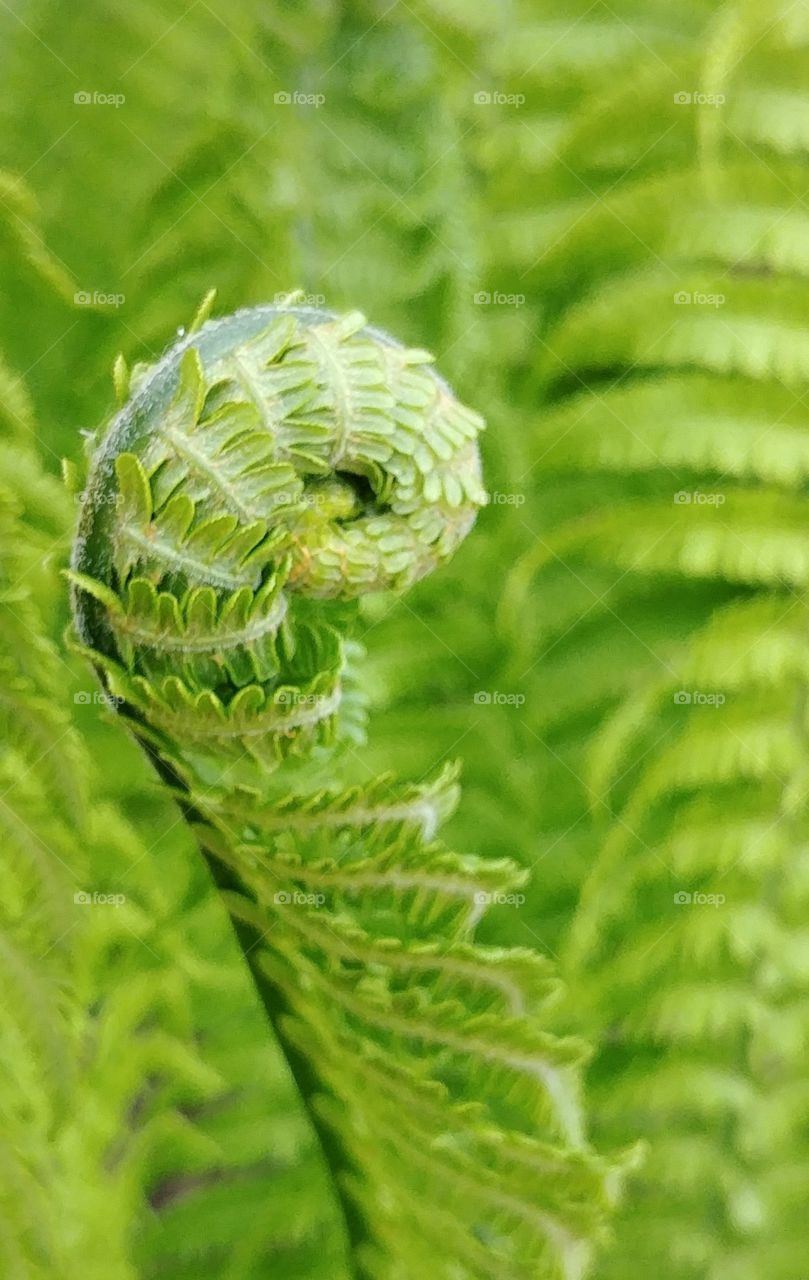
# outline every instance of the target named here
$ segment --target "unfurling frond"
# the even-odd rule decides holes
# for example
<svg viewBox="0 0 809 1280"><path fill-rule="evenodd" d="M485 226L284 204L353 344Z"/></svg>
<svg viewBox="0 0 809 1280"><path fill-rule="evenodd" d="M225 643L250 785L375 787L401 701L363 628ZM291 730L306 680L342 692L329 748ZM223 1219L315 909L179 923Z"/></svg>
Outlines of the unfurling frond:
<svg viewBox="0 0 809 1280"><path fill-rule="evenodd" d="M405 349L354 314L339 317L296 306L293 301L203 323L148 372L112 423L92 463L71 574L81 644L177 793L209 858L260 990L345 1190L347 1220L360 1274L391 1280L418 1275L574 1279L585 1274L614 1180L585 1140L578 1093L585 1046L542 1029L543 1011L558 989L548 962L528 951L477 946L472 932L488 904L520 887L526 876L510 863L456 854L442 844L437 831L457 801L456 771L446 768L433 782L402 786L389 775L361 785L312 782L329 758L337 769L356 598L370 591L402 590L451 557L484 500L476 439L483 422L457 401L424 352Z"/></svg>

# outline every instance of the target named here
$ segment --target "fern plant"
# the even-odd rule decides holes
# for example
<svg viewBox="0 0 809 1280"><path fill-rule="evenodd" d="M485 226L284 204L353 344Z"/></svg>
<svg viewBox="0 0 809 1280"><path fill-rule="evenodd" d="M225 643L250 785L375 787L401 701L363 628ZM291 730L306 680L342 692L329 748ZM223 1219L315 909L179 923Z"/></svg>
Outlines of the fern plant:
<svg viewBox="0 0 809 1280"><path fill-rule="evenodd" d="M5 358L3 469L13 496L37 514L9 528L21 557L9 606L18 613L19 577L50 613L32 629L60 635L51 567L66 539L65 503L21 439L39 433L47 470L101 414L113 352L153 361L180 313L215 279L228 309L274 296L291 274L331 308L355 305L410 342L425 342L497 428L481 438L492 501L454 557L398 599L312 600L283 581L289 518L318 540L317 511L349 523L372 495L358 480L304 478L300 510L278 513L278 552L259 572L266 589L245 663L231 651L215 689L229 700L240 679L278 691L289 673L268 674L286 630L336 624L346 661L311 697L340 698L336 728L299 723L260 761L167 755L166 728L194 717L159 693L173 665L142 640L185 581L154 583L83 606L120 617L102 655L144 700L128 709L171 785L155 791L124 730L80 709L75 717L94 770L76 769L122 837L105 858L98 828L96 881L125 864L142 936L161 957L154 997L130 1023L106 1024L112 1046L158 1021L172 982L175 1041L221 1073L191 1104L164 1057L161 1100L135 1087L116 1111L113 1070L95 1077L109 1133L166 1134L149 1160L128 1164L129 1198L114 1213L132 1226L137 1267L149 1278L343 1274L332 1203L325 1189L306 1195L319 1154L221 929L220 904L188 871L192 849L168 797L180 796L215 866L230 865L244 911L242 857L272 858L276 892L311 896L312 930L336 914L378 942L381 929L411 950L457 934L451 899L413 938L386 898L343 894L344 843L422 859L441 818L451 846L479 852L469 890L504 853L533 872L520 911L494 904L475 925L475 959L518 941L560 960L568 997L540 1011L543 1030L595 1040L589 1095L597 1150L646 1135L650 1148L596 1274L608 1280L656 1268L670 1280L796 1280L803 1254L805 1182L804 699L804 606L806 167L806 4L640 0L378 6L373 0L304 0L296 6L233 0L227 14L181 0L137 0L116 14L92 1L32 0L0 13L3 123L9 161L37 185L49 241L85 287L125 292L119 311L67 310L57 271L30 273L38 237L19 234L32 209L15 181L3 186L1 322ZM330 959L313 931L303 951L321 973L352 966L391 999L408 980L361 949L362 966L333 937ZM302 1089L318 1118L350 1094L322 1076L336 1058L312 1045L295 1061ZM103 961L86 972L76 1018L111 1011L124 991ZM442 753L464 755L464 803L455 810L451 775L408 789L381 775L417 776ZM340 1123L325 1143L364 1211L373 1180L344 1149ZM63 112L79 86L123 91L125 110ZM152 961L118 916L115 948L131 981ZM325 94L322 109L274 107L274 93L296 87ZM35 680L39 654L4 617L5 638ZM273 1011L291 1056L310 1022ZM118 366L121 397L146 389L149 371ZM520 693L523 704L476 705L476 688ZM262 910L283 946L293 923L273 901ZM423 1044L408 1043L410 1069L442 1074ZM224 547L215 602L239 590ZM29 717L32 763L55 722ZM369 817L385 804L388 823L342 829L338 815ZM476 304L479 290L521 296L520 307ZM208 670L198 653L178 677L188 690ZM475 101L495 89L522 96L520 108ZM88 1152L72 1130L90 1179L108 1152ZM362 691L372 704L373 732L361 746ZM49 754L39 764L44 797L54 788ZM205 84L206 111L177 85ZM160 564L138 560L129 577L148 579ZM414 1165L384 1149L413 1187ZM50 818L45 803L28 810L33 827ZM147 501L169 505L153 475ZM216 963L191 984L201 953ZM53 847L82 864L69 838ZM26 395L12 368L32 370ZM382 1035L363 1023L363 1045Z"/></svg>
<svg viewBox="0 0 809 1280"><path fill-rule="evenodd" d="M791 91L809 48L805 7L742 4L704 18L704 37L625 56L622 74L592 88L565 127L553 159L571 188L580 177L588 188L559 212L551 245L536 244L525 287L542 291L548 314L528 377L545 410L524 469L535 500L530 541L511 574L501 601L499 633L512 676L525 679L531 730L559 787L544 847L559 858L556 932L564 971L599 1047L591 1073L597 1134L604 1143L642 1132L651 1146L601 1272L617 1279L665 1262L667 1276L695 1280L797 1275L805 1176L805 696L806 563L802 529L805 492L805 144ZM509 253L522 256L516 219ZM537 902L536 931L548 920Z"/></svg>
<svg viewBox="0 0 809 1280"><path fill-rule="evenodd" d="M579 1105L580 1040L550 1035L542 1026L543 1011L557 988L550 965L531 951L481 947L471 939L487 902L518 887L525 876L508 862L485 862L444 848L436 831L456 801L455 771L445 769L432 781L403 787L390 777L339 784L340 757L351 757L361 723L362 677L356 600L366 593L403 589L453 554L483 500L477 442L482 420L456 400L422 351L404 348L354 314L340 317L285 302L208 321L209 297L186 335L153 368L116 372L123 405L92 459L71 573L79 641L182 805L205 851L261 995L338 1179L357 1275L403 1278L424 1272L445 1276L583 1276L616 1175L586 1144Z"/></svg>

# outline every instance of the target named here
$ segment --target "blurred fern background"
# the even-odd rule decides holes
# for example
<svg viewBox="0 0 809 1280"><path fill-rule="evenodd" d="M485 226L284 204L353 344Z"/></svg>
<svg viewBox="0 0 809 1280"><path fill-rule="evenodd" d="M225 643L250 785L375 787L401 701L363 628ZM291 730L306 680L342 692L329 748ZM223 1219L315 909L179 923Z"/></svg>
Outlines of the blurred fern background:
<svg viewBox="0 0 809 1280"><path fill-rule="evenodd" d="M803 505L809 474L809 3L550 0L347 0L130 0L15 0L0 6L0 523L1 915L1 1275L92 1280L349 1280L336 1185L240 959L187 827L64 640L69 608L63 579L85 468L85 436L110 414L112 361L152 362L213 286L223 313L298 289L317 307L354 309L413 345L429 347L460 396L487 417L483 462L490 501L453 563L402 598L363 602L370 739L354 753L358 781L390 768L417 781L459 756L464 797L448 828L454 847L530 870L524 901L505 900L480 923L484 943L538 949L565 981L544 1026L591 1043L582 1108L594 1147L609 1156L645 1144L607 1233L589 1172L577 1169L581 1235L599 1240L595 1254L563 1249L539 1271L478 1271L459 1261L449 1277L627 1280L652 1268L666 1280L801 1280L805 1273L805 1203L809 1187L809 860L806 835L809 792L809 554ZM81 893L124 896L118 908L76 904ZM381 1264L368 1274L422 1280Z"/></svg>

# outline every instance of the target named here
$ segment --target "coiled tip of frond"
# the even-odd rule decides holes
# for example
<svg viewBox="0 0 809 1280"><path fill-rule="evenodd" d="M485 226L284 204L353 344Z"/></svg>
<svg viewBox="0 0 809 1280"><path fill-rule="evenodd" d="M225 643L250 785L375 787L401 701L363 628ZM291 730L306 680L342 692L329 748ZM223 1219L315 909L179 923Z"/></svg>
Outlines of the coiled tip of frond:
<svg viewBox="0 0 809 1280"><path fill-rule="evenodd" d="M232 734L240 740L256 715L269 733L292 733L332 714L339 684L340 646L311 600L351 600L369 591L405 589L448 558L466 535L484 501L477 438L483 424L479 416L459 403L424 351L407 349L354 313L341 316L295 305L294 294L288 301L193 326L154 367L115 383L130 394L93 458L73 560L76 620L83 642L120 670L124 694L149 720L160 719L172 736L213 716L219 744ZM298 704L289 688L323 703L323 717Z"/></svg>

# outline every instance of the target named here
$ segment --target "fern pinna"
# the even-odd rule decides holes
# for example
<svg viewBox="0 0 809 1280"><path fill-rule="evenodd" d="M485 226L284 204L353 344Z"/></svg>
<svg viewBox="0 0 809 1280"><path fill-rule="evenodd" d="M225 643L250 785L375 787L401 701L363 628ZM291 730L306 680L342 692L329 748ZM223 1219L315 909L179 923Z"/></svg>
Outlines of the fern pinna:
<svg viewBox="0 0 809 1280"><path fill-rule="evenodd" d="M360 597L366 592L403 589L451 555L483 502L477 441L482 421L456 400L423 351L405 349L354 314L340 317L295 305L292 299L213 321L202 316L154 368L116 375L126 401L94 456L73 561L75 615L81 643L181 802L213 867L252 972L339 1180L357 1275L403 1280L417 1276L575 1279L585 1273L616 1176L584 1140L578 1094L583 1045L542 1030L541 1014L557 987L547 962L533 952L480 947L472 941L473 927L490 899L519 885L524 874L505 861L488 863L445 849L435 833L456 799L455 770L407 787L386 776L355 785L336 784L340 764L354 755L361 720Z"/></svg>
<svg viewBox="0 0 809 1280"><path fill-rule="evenodd" d="M533 732L549 747L564 794L554 813L564 868L580 863L574 924L560 945L564 974L580 1000L581 1023L600 1044L588 1082L598 1142L619 1142L631 1131L648 1137L649 1151L601 1274L607 1280L645 1273L664 1261L667 1280L795 1280L805 1251L807 1176L806 628L807 288L805 73L809 36L806 6L739 4L724 6L702 37L676 51L656 42L639 72L635 55L591 93L553 157L568 179L586 172L585 192L558 216L558 237L537 258L533 280L547 301L548 316L533 376L546 405L530 471L536 484L533 539L509 577L500 612L502 645L545 696L531 699Z"/></svg>

